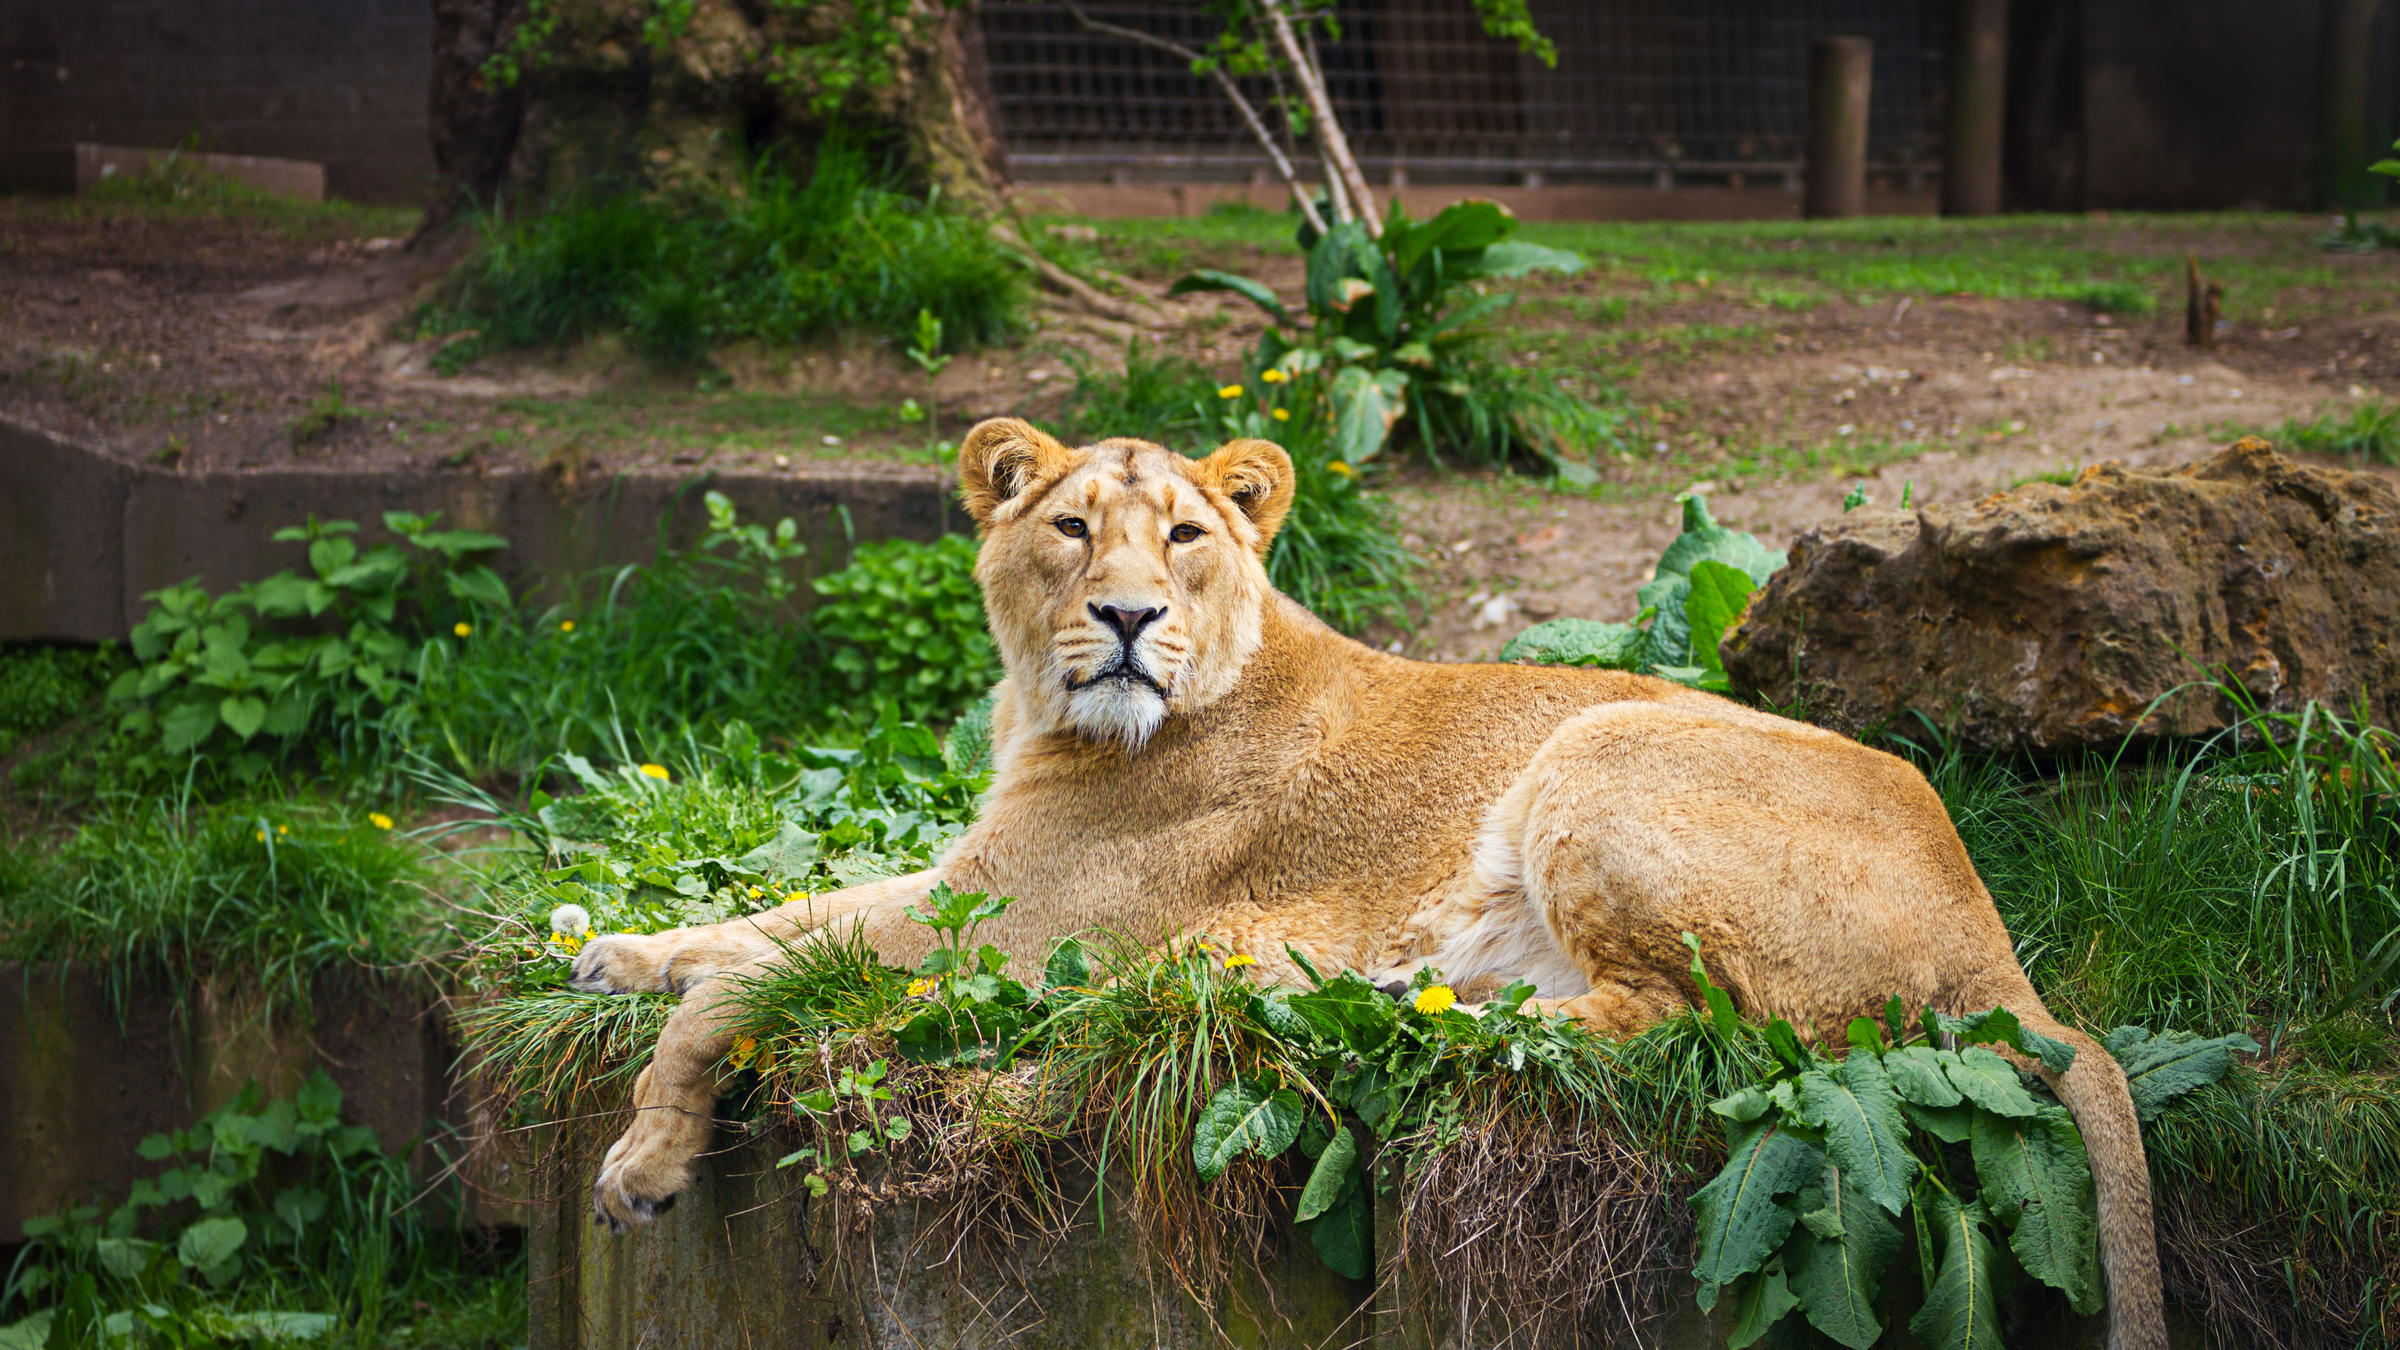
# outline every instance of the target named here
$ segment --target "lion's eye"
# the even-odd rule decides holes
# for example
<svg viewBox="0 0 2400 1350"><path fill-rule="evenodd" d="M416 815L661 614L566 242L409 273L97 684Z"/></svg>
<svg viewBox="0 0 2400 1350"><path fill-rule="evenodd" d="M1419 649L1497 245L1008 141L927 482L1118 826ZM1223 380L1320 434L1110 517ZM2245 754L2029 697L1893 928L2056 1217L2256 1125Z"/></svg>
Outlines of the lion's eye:
<svg viewBox="0 0 2400 1350"><path fill-rule="evenodd" d="M1171 541L1177 543L1190 543L1203 535L1205 531L1196 525L1188 523L1176 525L1170 533Z"/></svg>
<svg viewBox="0 0 2400 1350"><path fill-rule="evenodd" d="M1080 539L1087 535L1087 526L1084 520L1074 517L1060 517L1054 523L1059 532L1067 537Z"/></svg>

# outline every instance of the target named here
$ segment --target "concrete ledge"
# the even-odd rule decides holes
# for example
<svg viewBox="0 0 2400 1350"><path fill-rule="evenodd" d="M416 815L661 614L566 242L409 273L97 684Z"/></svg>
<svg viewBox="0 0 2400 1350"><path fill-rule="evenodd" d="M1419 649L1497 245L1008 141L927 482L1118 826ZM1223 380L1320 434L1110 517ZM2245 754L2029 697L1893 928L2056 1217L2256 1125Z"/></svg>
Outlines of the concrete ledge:
<svg viewBox="0 0 2400 1350"><path fill-rule="evenodd" d="M171 161L194 163L209 174L221 176L265 193L317 203L326 199L324 165L301 160L168 149L149 149L78 143L74 147L76 193L85 194L106 178L147 176Z"/></svg>
<svg viewBox="0 0 2400 1350"><path fill-rule="evenodd" d="M0 640L95 641L123 637L147 610L145 593L195 577L214 591L306 564L300 546L270 541L274 530L314 517L358 521L365 543L387 537L380 522L385 511L438 512L446 525L498 533L511 547L494 561L511 582L552 598L595 569L650 560L661 538L688 547L706 533L705 490L725 492L748 522L794 518L808 549L800 574L814 576L846 565L854 543L899 537L926 540L970 526L950 503L948 479L929 466L861 466L820 472L772 474L634 470L570 485L532 467L484 472L291 466L187 473L130 464L27 423L0 414Z"/></svg>

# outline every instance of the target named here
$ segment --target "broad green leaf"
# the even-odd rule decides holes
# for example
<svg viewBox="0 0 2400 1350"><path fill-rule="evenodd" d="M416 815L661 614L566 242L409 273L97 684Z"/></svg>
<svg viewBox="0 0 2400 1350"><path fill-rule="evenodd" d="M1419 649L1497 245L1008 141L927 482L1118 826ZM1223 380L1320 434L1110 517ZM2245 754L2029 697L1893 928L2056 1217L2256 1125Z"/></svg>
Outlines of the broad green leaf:
<svg viewBox="0 0 2400 1350"><path fill-rule="evenodd" d="M1272 1089L1254 1080L1243 1080L1220 1090L1204 1109L1194 1128L1194 1163L1203 1181L1213 1181L1241 1156L1248 1154L1271 1158L1283 1152L1297 1139L1302 1119L1302 1103L1290 1088Z"/></svg>
<svg viewBox="0 0 2400 1350"><path fill-rule="evenodd" d="M1372 1191L1361 1171L1353 1169L1342 1195L1327 1211L1307 1225L1311 1243L1330 1269L1348 1278L1361 1281L1372 1277L1374 1266L1374 1208Z"/></svg>
<svg viewBox="0 0 2400 1350"><path fill-rule="evenodd" d="M1645 631L1630 624L1569 618L1548 621L1522 630L1503 647L1499 658L1505 662L1530 661L1534 663L1631 670L1640 666L1646 639Z"/></svg>
<svg viewBox="0 0 2400 1350"><path fill-rule="evenodd" d="M247 1227L240 1218L219 1217L199 1220L183 1231L177 1243L177 1257L185 1267L204 1272L220 1269L239 1252L248 1235Z"/></svg>
<svg viewBox="0 0 2400 1350"><path fill-rule="evenodd" d="M1691 655L1704 672L1700 687L1720 691L1729 687L1718 646L1723 635L1743 613L1757 587L1748 574L1737 567L1711 559L1702 559L1693 568L1683 603Z"/></svg>
<svg viewBox="0 0 2400 1350"><path fill-rule="evenodd" d="M1927 1287L1924 1303L1910 1323L1910 1330L1928 1350L2004 1350L1997 1326L1997 1257L1981 1227L1985 1217L1980 1202L1962 1207L1949 1196L1936 1193L1930 1197L1933 1212L1930 1225L1943 1251L1941 1269Z"/></svg>
<svg viewBox="0 0 2400 1350"><path fill-rule="evenodd" d="M245 742L255 736L265 721L267 714L267 706L264 700L255 696L237 696L224 698L219 704L219 713L228 728Z"/></svg>
<svg viewBox="0 0 2400 1350"><path fill-rule="evenodd" d="M2144 1027L2128 1026L2114 1030L2103 1045L2122 1065L2140 1120L2153 1120L2175 1097L2218 1081L2233 1066L2233 1052L2256 1054L2260 1048L2254 1040L2239 1033L2217 1038L2202 1038L2188 1031L2168 1031L2153 1037Z"/></svg>
<svg viewBox="0 0 2400 1350"><path fill-rule="evenodd" d="M1504 205L1485 199L1469 198L1448 206L1430 220L1409 227L1396 242L1388 239L1396 265L1404 272L1414 268L1428 253L1436 249L1458 252L1487 249L1518 228L1516 220Z"/></svg>
<svg viewBox="0 0 2400 1350"><path fill-rule="evenodd" d="M2081 1137L2064 1108L2046 1107L2034 1118L2007 1118L1979 1111L1973 1124L1972 1151L1980 1187L1979 1200L2004 1227L2014 1229L2010 1246L2025 1271L2065 1293L2078 1313L2096 1313L2102 1305L2096 1248L2097 1216L2093 1182Z"/></svg>
<svg viewBox="0 0 2400 1350"><path fill-rule="evenodd" d="M1908 1123L1899 1109L1899 1100L1877 1056L1853 1053L1831 1072L1812 1070L1799 1076L1798 1091L1805 1118L1825 1130L1828 1161L1842 1170L1849 1183L1894 1215L1906 1206L1916 1163L1907 1146Z"/></svg>
<svg viewBox="0 0 2400 1350"><path fill-rule="evenodd" d="M1325 1213L1341 1198L1358 1170L1359 1149L1356 1138L1346 1126L1337 1125L1332 1132L1323 1153L1319 1155L1298 1202L1295 1218L1299 1221L1312 1220Z"/></svg>
<svg viewBox="0 0 2400 1350"><path fill-rule="evenodd" d="M1783 552L1766 548L1752 534L1728 529L1713 521L1703 496L1689 495L1683 501L1683 530L1662 554L1652 582L1644 586L1641 603L1650 605L1649 587L1671 577L1688 577L1694 565L1704 559L1713 559L1740 568L1761 586L1789 560Z"/></svg>
<svg viewBox="0 0 2400 1350"><path fill-rule="evenodd" d="M209 738L221 720L219 708L215 702L187 701L168 710L159 720L162 747L169 753L184 753L195 749Z"/></svg>
<svg viewBox="0 0 2400 1350"><path fill-rule="evenodd" d="M1397 1028L1398 1014L1395 1003L1367 980L1351 972L1344 972L1311 991L1291 996L1287 1001L1291 1010L1303 1018L1323 1036L1338 1043L1361 1059L1371 1056L1383 1046Z"/></svg>
<svg viewBox="0 0 2400 1350"><path fill-rule="evenodd" d="M311 1125L327 1127L338 1123L342 1094L338 1085L321 1068L304 1082L295 1094L294 1103L299 1119Z"/></svg>
<svg viewBox="0 0 2400 1350"><path fill-rule="evenodd" d="M1973 1121L1978 1113L1976 1107L1962 1099L1959 1104L1945 1108L1929 1108L1904 1100L1902 1104L1903 1113L1913 1125L1946 1144L1965 1144L1971 1137Z"/></svg>
<svg viewBox="0 0 2400 1350"><path fill-rule="evenodd" d="M1463 278L1486 277L1521 277L1537 271L1550 271L1571 276L1588 266L1582 255L1571 251L1514 240L1508 240L1491 245L1475 258L1465 261L1451 274Z"/></svg>
<svg viewBox="0 0 2400 1350"><path fill-rule="evenodd" d="M1826 1158L1817 1147L1798 1140L1773 1122L1729 1127L1729 1157L1723 1170L1691 1198L1698 1221L1696 1278L1700 1283L1701 1308L1712 1306L1719 1288L1758 1268L1782 1245L1796 1219L1792 1210L1775 1201L1815 1182L1821 1176Z"/></svg>
<svg viewBox="0 0 2400 1350"><path fill-rule="evenodd" d="M504 581L488 567L478 565L446 574L446 587L453 596L495 610L509 609L511 598Z"/></svg>
<svg viewBox="0 0 2400 1350"><path fill-rule="evenodd" d="M346 537L319 538L309 546L308 554L311 565L321 578L331 581L334 576L352 563L358 552L356 545Z"/></svg>
<svg viewBox="0 0 2400 1350"><path fill-rule="evenodd" d="M807 877L819 854L819 836L788 820L780 821L774 838L733 860L733 869L770 879L786 879Z"/></svg>
<svg viewBox="0 0 2400 1350"><path fill-rule="evenodd" d="M1922 1046L1911 1046L1887 1054L1883 1061L1885 1070L1896 1092L1905 1100L1924 1107L1941 1108L1955 1106L1963 1100L1962 1095L1946 1076L1942 1062L1954 1055Z"/></svg>
<svg viewBox="0 0 2400 1350"><path fill-rule="evenodd" d="M1709 1011L1711 1023L1720 1037L1731 1040L1738 1030L1738 1017L1728 994L1709 978L1701 952L1701 943L1695 934L1687 931L1680 935L1681 941L1693 953L1689 971Z"/></svg>
<svg viewBox="0 0 2400 1350"><path fill-rule="evenodd" d="M1768 1093L1753 1084L1732 1095L1710 1104L1709 1109L1714 1113L1736 1122L1747 1123L1755 1121L1771 1107L1772 1101Z"/></svg>
<svg viewBox="0 0 2400 1350"><path fill-rule="evenodd" d="M1928 1014L1936 1030L1954 1035L1962 1043L1978 1042L2005 1045L2031 1057L2038 1058L2052 1073L2064 1073L2071 1066L2075 1051L2069 1045L2022 1027L2020 1020L2004 1007L1956 1019L1935 1011Z"/></svg>
<svg viewBox="0 0 2400 1350"><path fill-rule="evenodd" d="M1282 302L1271 288L1253 279L1215 269L1199 269L1175 279L1167 293L1172 296L1207 291L1231 292L1249 300L1280 322L1288 321L1289 314Z"/></svg>
<svg viewBox="0 0 2400 1350"><path fill-rule="evenodd" d="M1945 1064L1948 1077L1967 1099L1986 1110L2008 1117L2030 1117L2038 1112L2040 1105L2021 1085L2015 1068L1993 1051L1982 1046L1972 1046L1957 1053L1954 1060Z"/></svg>
<svg viewBox="0 0 2400 1350"><path fill-rule="evenodd" d="M104 1268L115 1278L126 1281L138 1280L164 1248L160 1243L137 1238L102 1238L97 1240L94 1250Z"/></svg>
<svg viewBox="0 0 2400 1350"><path fill-rule="evenodd" d="M258 1339L269 1340L307 1341L323 1337L334 1328L337 1319L328 1314L278 1310L215 1313L235 1334L248 1333Z"/></svg>
<svg viewBox="0 0 2400 1350"><path fill-rule="evenodd" d="M1729 1302L1734 1322L1727 1334L1727 1350L1744 1350L1764 1336L1800 1302L1789 1288L1781 1263L1771 1262L1764 1270L1744 1278L1736 1286Z"/></svg>
<svg viewBox="0 0 2400 1350"><path fill-rule="evenodd" d="M1365 463L1382 451L1392 429L1405 410L1406 372L1394 370L1371 371L1361 365L1342 369L1334 379L1331 396L1336 423L1335 446L1337 457L1351 464Z"/></svg>
<svg viewBox="0 0 2400 1350"><path fill-rule="evenodd" d="M1828 1337L1855 1350L1872 1345L1883 1333L1879 1301L1881 1275L1902 1246L1902 1235L1893 1224L1842 1170L1828 1163L1817 1194L1822 1206L1802 1215L1803 1227L1792 1234L1782 1251L1789 1284L1811 1324Z"/></svg>
<svg viewBox="0 0 2400 1350"><path fill-rule="evenodd" d="M1079 940L1069 937L1060 940L1053 948L1044 968L1042 983L1045 990L1089 986L1092 982L1090 963L1086 948Z"/></svg>

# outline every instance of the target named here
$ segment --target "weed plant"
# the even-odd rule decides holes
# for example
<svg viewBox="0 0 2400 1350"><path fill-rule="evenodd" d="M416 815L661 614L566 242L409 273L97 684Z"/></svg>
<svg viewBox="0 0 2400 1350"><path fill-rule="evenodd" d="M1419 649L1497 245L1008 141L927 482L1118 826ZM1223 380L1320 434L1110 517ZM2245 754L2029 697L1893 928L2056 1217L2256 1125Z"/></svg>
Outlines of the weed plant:
<svg viewBox="0 0 2400 1350"><path fill-rule="evenodd" d="M111 643L94 648L0 646L0 759L10 755L27 742L41 738L92 710L109 682L121 671L125 659L121 650Z"/></svg>
<svg viewBox="0 0 2400 1350"><path fill-rule="evenodd" d="M2400 404L2373 397L2329 406L2311 420L2288 419L2275 430L2258 432L2280 445L2322 454L2344 456L2386 465L2400 465ZM2221 428L2240 434L2242 428Z"/></svg>
<svg viewBox="0 0 2400 1350"><path fill-rule="evenodd" d="M480 350L562 344L621 330L638 350L670 365L699 365L713 346L742 337L787 343L850 330L908 341L922 312L931 314L954 349L1002 342L1019 328L1026 291L1022 273L977 222L896 190L853 139L835 133L822 144L806 178L762 160L736 188L719 193L651 197L628 192L587 200L523 220L477 217L478 251L449 281L445 299L423 317L429 331L474 334L444 348L443 368L454 369Z"/></svg>

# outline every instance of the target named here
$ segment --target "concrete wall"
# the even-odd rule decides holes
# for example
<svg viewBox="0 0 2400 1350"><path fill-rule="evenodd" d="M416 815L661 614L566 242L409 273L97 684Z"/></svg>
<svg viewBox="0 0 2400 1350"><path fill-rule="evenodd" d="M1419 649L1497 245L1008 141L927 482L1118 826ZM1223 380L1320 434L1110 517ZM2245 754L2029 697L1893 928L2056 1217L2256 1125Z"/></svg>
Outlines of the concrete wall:
<svg viewBox="0 0 2400 1350"><path fill-rule="evenodd" d="M433 7L429 0L9 0L0 6L0 187L73 189L72 143L81 141L140 147L172 147L197 131L208 150L324 163L330 193L363 201L419 201L433 169L427 126Z"/></svg>
<svg viewBox="0 0 2400 1350"><path fill-rule="evenodd" d="M533 468L484 473L406 469L346 470L287 467L190 473L135 466L0 414L0 640L95 641L123 637L148 609L144 593L197 576L214 591L306 563L300 546L269 540L275 529L314 517L360 521L365 542L385 537L379 523L385 511L441 512L443 524L498 533L512 545L495 563L519 585L539 584L551 594L594 569L650 559L663 523L671 540L688 545L705 532L704 490L724 491L747 521L795 520L808 547L803 572L812 576L846 564L854 539L932 538L970 525L950 503L947 477L931 466L875 466L816 473L738 474L632 471L565 488Z"/></svg>

